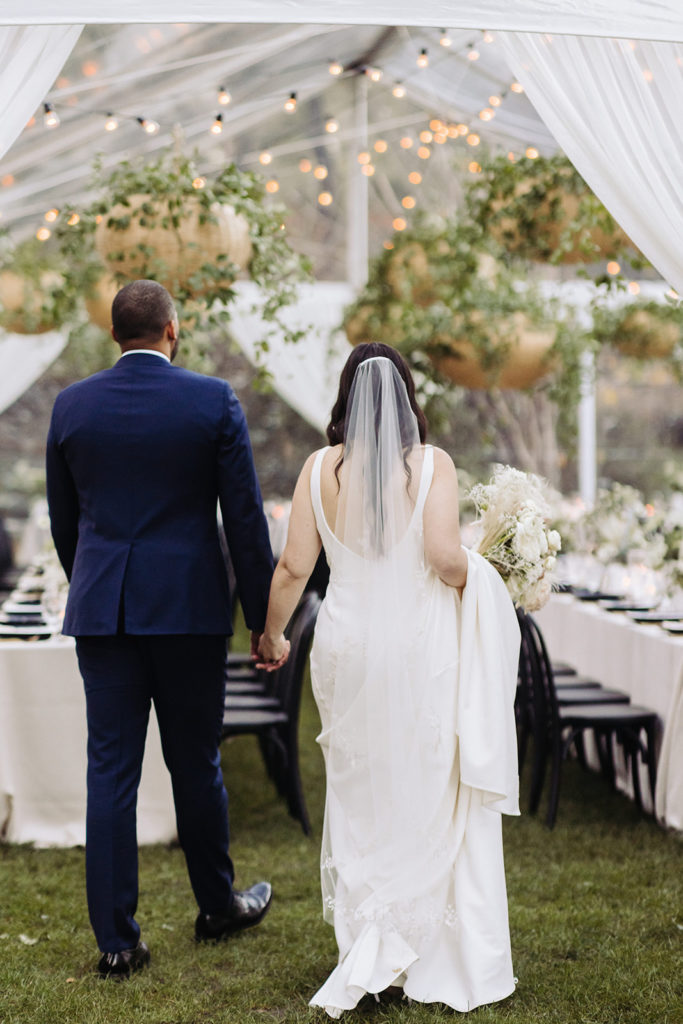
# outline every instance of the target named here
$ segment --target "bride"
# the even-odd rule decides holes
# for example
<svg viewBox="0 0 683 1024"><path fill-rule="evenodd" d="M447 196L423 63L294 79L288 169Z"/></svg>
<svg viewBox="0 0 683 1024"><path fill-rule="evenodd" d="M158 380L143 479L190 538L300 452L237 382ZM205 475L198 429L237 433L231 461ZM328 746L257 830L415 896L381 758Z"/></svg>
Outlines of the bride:
<svg viewBox="0 0 683 1024"><path fill-rule="evenodd" d="M413 1000L444 1003L461 1012L504 998L514 991L502 846L501 813L518 813L514 706L519 638L516 616L503 582L485 560L460 546L457 474L448 454L425 444L426 424L407 364L394 348L371 342L354 348L343 370L327 434L331 445L309 456L295 489L286 547L275 572L265 630L258 647L261 660L272 668L283 662L288 650L282 631L296 606L323 544L330 569L330 583L317 621L311 659L311 680L323 727L318 738L325 758L327 786L321 860L323 913L334 929L339 949L338 964L310 1002L337 1018L367 994L398 986Z"/></svg>

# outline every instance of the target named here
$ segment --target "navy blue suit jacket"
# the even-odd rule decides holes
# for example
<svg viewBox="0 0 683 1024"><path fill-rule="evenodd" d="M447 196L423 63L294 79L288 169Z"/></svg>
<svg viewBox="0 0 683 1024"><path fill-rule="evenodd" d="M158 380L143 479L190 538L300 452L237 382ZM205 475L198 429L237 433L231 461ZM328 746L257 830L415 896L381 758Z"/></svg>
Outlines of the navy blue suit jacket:
<svg viewBox="0 0 683 1024"><path fill-rule="evenodd" d="M232 631L231 604L226 568L219 542L216 505L218 500L247 626L259 632L264 626L273 561L245 420L240 404L226 381L186 371L149 352L124 356L113 367L65 388L55 401L47 444L47 487L52 533L59 556L71 584L63 629L67 635L115 635L121 610L127 634L228 634Z"/></svg>

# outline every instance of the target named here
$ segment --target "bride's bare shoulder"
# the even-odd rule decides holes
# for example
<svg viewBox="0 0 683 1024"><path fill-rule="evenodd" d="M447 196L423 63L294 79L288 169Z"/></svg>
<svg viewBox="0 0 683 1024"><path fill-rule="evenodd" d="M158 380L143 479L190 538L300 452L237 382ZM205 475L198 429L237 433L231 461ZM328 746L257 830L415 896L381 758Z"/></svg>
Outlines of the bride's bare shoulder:
<svg viewBox="0 0 683 1024"><path fill-rule="evenodd" d="M455 465L450 455L443 449L433 446L434 458L434 470L436 474L448 474L452 475L457 473Z"/></svg>
<svg viewBox="0 0 683 1024"><path fill-rule="evenodd" d="M318 456L324 452L323 464L323 468L329 465L334 466L343 451L343 444L334 446L329 446L313 451L306 460L302 468L301 475L310 475L314 464Z"/></svg>

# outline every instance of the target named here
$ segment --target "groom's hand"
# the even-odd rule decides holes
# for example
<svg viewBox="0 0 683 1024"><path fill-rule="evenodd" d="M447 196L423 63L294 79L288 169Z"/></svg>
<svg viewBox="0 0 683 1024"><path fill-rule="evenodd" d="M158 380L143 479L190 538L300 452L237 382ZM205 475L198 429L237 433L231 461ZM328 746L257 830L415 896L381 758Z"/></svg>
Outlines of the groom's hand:
<svg viewBox="0 0 683 1024"><path fill-rule="evenodd" d="M290 642L282 635L274 641L269 639L264 635L259 639L258 650L258 655L259 659L256 664L256 667L270 672L278 669L284 665L288 659L290 651Z"/></svg>

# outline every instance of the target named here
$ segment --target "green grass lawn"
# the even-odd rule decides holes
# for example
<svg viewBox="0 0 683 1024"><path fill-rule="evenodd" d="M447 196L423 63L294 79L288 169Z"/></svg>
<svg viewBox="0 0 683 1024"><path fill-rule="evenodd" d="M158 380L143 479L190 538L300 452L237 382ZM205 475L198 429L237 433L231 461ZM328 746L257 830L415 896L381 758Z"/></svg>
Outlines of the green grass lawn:
<svg viewBox="0 0 683 1024"><path fill-rule="evenodd" d="M302 768L315 834L308 840L277 799L262 769L256 741L247 736L225 745L224 770L231 801L232 847L240 887L265 877L272 881L275 895L271 912L260 927L218 946L195 945L192 935L196 910L179 848L141 848L139 922L152 953L152 969L122 984L99 981L93 974L98 955L86 915L83 850L46 850L0 845L0 1022L6 1024L214 1024L328 1020L322 1011L308 1009L307 1001L334 966L336 949L332 929L322 923L318 880L318 850L323 803L322 759L314 742L318 718L308 689L302 711ZM504 822L513 954L519 985L511 999L470 1013L472 1024L683 1024L683 841L642 818L625 798L609 793L602 781L569 764L565 773L558 823L550 833L539 820L524 815ZM386 998L379 1004L368 998L344 1018L350 1022L421 1022L454 1019L453 1011ZM29 946L20 940L20 934L37 941Z"/></svg>

